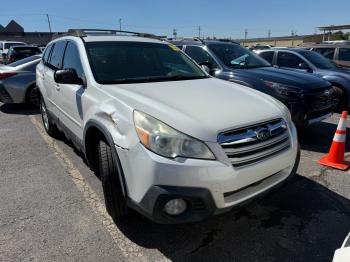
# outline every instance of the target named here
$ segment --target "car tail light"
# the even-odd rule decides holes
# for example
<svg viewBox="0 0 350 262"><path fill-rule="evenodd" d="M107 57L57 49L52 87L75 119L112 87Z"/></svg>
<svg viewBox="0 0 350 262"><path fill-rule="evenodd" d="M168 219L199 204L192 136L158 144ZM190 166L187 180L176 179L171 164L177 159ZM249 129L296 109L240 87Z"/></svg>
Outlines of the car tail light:
<svg viewBox="0 0 350 262"><path fill-rule="evenodd" d="M13 76L17 74L16 72L3 72L5 73L0 73L0 80L4 80L5 79Z"/></svg>

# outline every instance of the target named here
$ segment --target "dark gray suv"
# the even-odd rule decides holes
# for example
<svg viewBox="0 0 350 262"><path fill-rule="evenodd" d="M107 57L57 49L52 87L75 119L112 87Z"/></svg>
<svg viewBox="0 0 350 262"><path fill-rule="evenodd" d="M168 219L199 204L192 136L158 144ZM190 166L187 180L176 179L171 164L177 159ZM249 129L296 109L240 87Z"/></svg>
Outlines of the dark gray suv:
<svg viewBox="0 0 350 262"><path fill-rule="evenodd" d="M253 52L235 43L219 41L205 41L197 39L193 40L189 40L171 41L180 48L200 65L202 65L212 76L244 85L268 94L276 98L285 104L290 109L294 123L299 128L305 127L309 124L320 121L330 116L337 102L337 96L332 86L329 82L317 77L305 73L288 70L274 68L268 62L261 58Z"/></svg>
<svg viewBox="0 0 350 262"><path fill-rule="evenodd" d="M273 65L279 68L290 69L309 73L322 78L330 82L334 86L339 98L339 102L337 107L337 111L347 110L350 105L350 69L340 67L331 61L319 54L319 53L301 48L284 48L282 49L274 49L257 51L258 54Z"/></svg>

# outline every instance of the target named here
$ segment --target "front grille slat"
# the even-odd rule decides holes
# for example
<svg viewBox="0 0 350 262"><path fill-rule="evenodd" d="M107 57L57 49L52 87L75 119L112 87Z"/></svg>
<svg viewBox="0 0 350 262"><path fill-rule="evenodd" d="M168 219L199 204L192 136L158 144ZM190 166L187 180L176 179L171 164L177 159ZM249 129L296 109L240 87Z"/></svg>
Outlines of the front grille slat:
<svg viewBox="0 0 350 262"><path fill-rule="evenodd" d="M286 122L282 119L277 119L255 125L249 126L245 128L241 128L223 133L218 135L218 141L228 157L231 161L232 165L236 167L240 167L258 162L275 155L286 150L290 147L290 140Z"/></svg>
<svg viewBox="0 0 350 262"><path fill-rule="evenodd" d="M246 155L248 154L240 155L238 154L233 156L229 156L230 159L233 164L241 165L247 162L251 162L255 160L261 159L272 155L275 153L287 148L290 146L289 140L287 140L281 144L278 145L268 149L261 152L258 152L254 154L252 154Z"/></svg>

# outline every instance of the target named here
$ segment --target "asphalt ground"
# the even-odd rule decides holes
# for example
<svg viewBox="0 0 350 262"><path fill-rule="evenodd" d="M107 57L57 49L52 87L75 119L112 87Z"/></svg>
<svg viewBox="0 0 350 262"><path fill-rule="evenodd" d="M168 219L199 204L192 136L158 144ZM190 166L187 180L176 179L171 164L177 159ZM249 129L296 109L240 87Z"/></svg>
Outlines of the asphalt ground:
<svg viewBox="0 0 350 262"><path fill-rule="evenodd" d="M94 173L88 168L81 154L62 136L55 140L47 136L43 130L38 112L23 105L0 105L0 261L192 261L331 261L335 249L339 247L350 229L350 171L338 171L318 165L316 161L328 151L339 119L339 115L309 127L300 138L302 155L297 177L287 185L264 197L253 201L247 205L224 214L199 223L179 225L161 225L155 224L135 213L128 218L115 224L105 211L101 183ZM350 138L346 148L350 150Z"/></svg>

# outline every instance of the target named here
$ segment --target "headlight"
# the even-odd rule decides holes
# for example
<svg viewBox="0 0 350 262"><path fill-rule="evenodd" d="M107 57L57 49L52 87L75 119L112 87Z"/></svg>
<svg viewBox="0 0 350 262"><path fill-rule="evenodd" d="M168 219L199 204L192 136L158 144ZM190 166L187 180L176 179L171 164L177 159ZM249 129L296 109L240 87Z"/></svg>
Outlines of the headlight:
<svg viewBox="0 0 350 262"><path fill-rule="evenodd" d="M182 133L149 115L138 111L134 111L134 122L137 134L143 146L159 155L170 158L183 157L187 158L208 159L216 159L206 144L196 139Z"/></svg>
<svg viewBox="0 0 350 262"><path fill-rule="evenodd" d="M291 86L286 85L274 82L268 81L264 81L265 85L268 87L272 88L277 92L282 95L296 97L302 97L303 95L303 90L297 87Z"/></svg>

